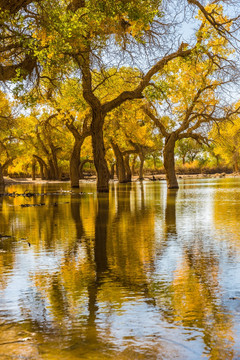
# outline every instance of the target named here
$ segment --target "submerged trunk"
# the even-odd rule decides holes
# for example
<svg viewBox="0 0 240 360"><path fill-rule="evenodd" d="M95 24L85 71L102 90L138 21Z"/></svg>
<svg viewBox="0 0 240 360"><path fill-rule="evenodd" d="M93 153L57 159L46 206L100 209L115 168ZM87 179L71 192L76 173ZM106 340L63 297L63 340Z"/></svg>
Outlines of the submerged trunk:
<svg viewBox="0 0 240 360"><path fill-rule="evenodd" d="M94 163L97 173L97 192L109 192L109 182L110 176L107 164L105 157L105 151L103 135L104 116L100 109L99 111L93 111L93 116L91 125L92 141L93 153L94 159Z"/></svg>
<svg viewBox="0 0 240 360"><path fill-rule="evenodd" d="M58 164L57 153L56 155L57 151L58 150L56 150L52 152L52 160L54 172L54 175L55 179L53 180L60 180L61 176L60 178L60 170Z"/></svg>
<svg viewBox="0 0 240 360"><path fill-rule="evenodd" d="M125 167L123 155L119 148L117 144L115 144L112 140L111 143L116 159L118 171L117 175L118 175L119 184L120 183L124 183L126 182Z"/></svg>
<svg viewBox="0 0 240 360"><path fill-rule="evenodd" d="M125 165L126 173L126 180L127 182L131 182L132 180L132 175L129 162L129 154L126 154L125 157L124 161Z"/></svg>
<svg viewBox="0 0 240 360"><path fill-rule="evenodd" d="M139 180L143 180L144 176L143 178L143 171L144 161L145 159L143 155L139 155L140 161L139 177Z"/></svg>
<svg viewBox="0 0 240 360"><path fill-rule="evenodd" d="M47 176L49 180L57 180L57 175L55 169L56 171L54 164L54 163L51 157L49 157L48 160L48 176Z"/></svg>
<svg viewBox="0 0 240 360"><path fill-rule="evenodd" d="M71 156L70 161L70 175L71 187L76 188L80 187L79 186L79 178L80 178L79 174L80 158L80 154L82 143L79 141L75 139L75 141Z"/></svg>
<svg viewBox="0 0 240 360"><path fill-rule="evenodd" d="M40 177L43 181L45 179L44 172L43 164L41 163L39 163L40 171Z"/></svg>
<svg viewBox="0 0 240 360"><path fill-rule="evenodd" d="M4 185L4 180L2 170L2 166L0 163L0 187L3 187Z"/></svg>
<svg viewBox="0 0 240 360"><path fill-rule="evenodd" d="M115 163L113 163L112 165L111 163L110 174L110 179L114 179L115 167Z"/></svg>
<svg viewBox="0 0 240 360"><path fill-rule="evenodd" d="M135 165L137 157L137 155L134 155L134 157L132 163L131 172L134 177L135 174Z"/></svg>
<svg viewBox="0 0 240 360"><path fill-rule="evenodd" d="M36 160L34 157L32 160L32 180L36 180Z"/></svg>
<svg viewBox="0 0 240 360"><path fill-rule="evenodd" d="M164 159L164 166L166 173L167 184L169 189L176 189L179 187L178 184L175 169L175 160L174 155L175 141L176 143L175 135L174 137L172 133L167 140L166 138L166 142L163 153Z"/></svg>
<svg viewBox="0 0 240 360"><path fill-rule="evenodd" d="M48 179L49 172L46 164L44 160L40 157L36 155L34 155L34 158L38 161L40 168L40 175L42 180Z"/></svg>

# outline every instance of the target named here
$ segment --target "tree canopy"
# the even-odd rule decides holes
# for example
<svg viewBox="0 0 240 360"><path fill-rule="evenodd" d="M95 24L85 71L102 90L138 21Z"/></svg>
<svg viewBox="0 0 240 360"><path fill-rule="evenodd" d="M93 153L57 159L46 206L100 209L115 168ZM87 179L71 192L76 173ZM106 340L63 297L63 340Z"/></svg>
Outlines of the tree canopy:
<svg viewBox="0 0 240 360"><path fill-rule="evenodd" d="M69 142L73 148L71 158L76 158L73 174L77 185L81 147L86 136L91 135L93 158L98 177L97 184L98 191L108 191L108 183L110 176L108 164L105 157L108 133L104 128L106 118L115 137L110 143L121 146L121 139L117 140L118 129L113 130L116 116L120 117L121 130L130 145L140 154L140 145L150 149L149 145L158 132L165 138L165 148L171 134L175 136L173 143L184 138L192 138L205 143L212 123L231 119L232 114L238 113L238 107L234 106L224 94L229 84L236 83L237 75L239 37L238 32L240 15L234 1L225 2L220 0L206 4L197 0L183 0L177 3L173 0L166 3L160 0L128 1L123 0L111 1L74 0L70 1L44 0L26 1L0 1L0 47L1 51L0 78L1 82L11 82L10 88L14 90L14 96L27 108L35 108L41 114L47 111L46 120L57 112L59 131L69 131L75 140L75 146L70 135ZM133 111L139 112L139 120L147 122L144 126L131 128ZM168 178L169 158L172 158L174 170L174 149L164 163ZM192 22L195 26L190 35L186 35L185 27ZM44 126L44 137L50 133L48 122ZM62 149L60 137L54 146ZM142 99L149 104L143 110ZM38 130L34 136L40 137ZM23 117L21 121L29 121ZM144 120L148 116L151 120Z"/></svg>

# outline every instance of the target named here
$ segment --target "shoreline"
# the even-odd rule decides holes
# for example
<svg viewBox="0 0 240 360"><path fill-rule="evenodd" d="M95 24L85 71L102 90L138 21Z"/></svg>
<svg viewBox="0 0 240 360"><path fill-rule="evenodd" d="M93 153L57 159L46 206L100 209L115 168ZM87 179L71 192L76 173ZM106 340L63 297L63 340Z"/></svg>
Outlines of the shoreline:
<svg viewBox="0 0 240 360"><path fill-rule="evenodd" d="M5 186L6 185L36 184L70 184L70 180L43 180L39 178L33 180L30 178L14 178L4 177ZM181 174L177 175L177 179L181 180L182 179L202 179L213 178L217 179L222 178L240 178L240 173L233 173L229 174L221 173L216 173L214 174ZM143 180L148 181L159 181L166 180L166 176L163 174L159 174L157 175L149 175L145 176ZM78 180L81 183L91 183L96 182L96 176L92 176L85 179ZM133 176L131 181L135 182L139 180L138 176ZM109 182L118 182L117 178L114 179Z"/></svg>

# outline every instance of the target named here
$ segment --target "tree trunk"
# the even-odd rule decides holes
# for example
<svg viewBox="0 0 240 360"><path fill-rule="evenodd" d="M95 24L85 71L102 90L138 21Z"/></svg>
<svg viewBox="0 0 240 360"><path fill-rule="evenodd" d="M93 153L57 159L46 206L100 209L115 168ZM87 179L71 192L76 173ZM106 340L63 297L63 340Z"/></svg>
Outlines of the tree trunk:
<svg viewBox="0 0 240 360"><path fill-rule="evenodd" d="M133 176L135 175L135 164L137 156L138 155L134 155L134 157L132 163L131 171Z"/></svg>
<svg viewBox="0 0 240 360"><path fill-rule="evenodd" d="M176 189L179 187L178 184L176 175L175 170L175 164L174 151L176 139L172 133L166 140L163 153L164 161L164 167L166 172L167 184L169 189Z"/></svg>
<svg viewBox="0 0 240 360"><path fill-rule="evenodd" d="M139 180L143 180L144 176L143 178L143 171L144 161L145 159L143 155L139 155L140 161L139 177Z"/></svg>
<svg viewBox="0 0 240 360"><path fill-rule="evenodd" d="M110 175L110 179L114 179L115 167L115 163L113 163L111 164Z"/></svg>
<svg viewBox="0 0 240 360"><path fill-rule="evenodd" d="M129 163L129 154L126 154L125 156L124 163L125 161L126 176L126 180L127 182L131 182L132 180L132 174Z"/></svg>
<svg viewBox="0 0 240 360"><path fill-rule="evenodd" d="M56 155L57 151L58 150L56 150L52 152L52 160L54 172L54 180L60 180L60 170L58 165L57 154Z"/></svg>
<svg viewBox="0 0 240 360"><path fill-rule="evenodd" d="M2 164L2 174L6 174L7 176L8 172L8 167L11 163L12 165L12 163L15 158L15 157L11 158L10 158L6 160L4 164Z"/></svg>
<svg viewBox="0 0 240 360"><path fill-rule="evenodd" d="M79 175L80 157L80 153L82 144L79 140L75 139L75 141L71 156L70 161L70 175L71 187L74 188L79 188L79 181L80 177Z"/></svg>
<svg viewBox="0 0 240 360"><path fill-rule="evenodd" d="M79 169L79 179L84 179L83 167L86 162L82 161L82 163L80 160Z"/></svg>
<svg viewBox="0 0 240 360"><path fill-rule="evenodd" d="M32 180L36 180L36 159L33 158L32 161Z"/></svg>
<svg viewBox="0 0 240 360"><path fill-rule="evenodd" d="M34 159L35 157L38 162L40 167L40 175L42 180L49 179L49 171L45 162L42 158L36 155L34 155Z"/></svg>
<svg viewBox="0 0 240 360"><path fill-rule="evenodd" d="M116 159L118 170L118 177L119 183L125 183L126 181L126 177L125 168L124 159L122 153L119 148L117 144L115 144L112 140L111 143Z"/></svg>
<svg viewBox="0 0 240 360"><path fill-rule="evenodd" d="M51 157L49 157L48 160L48 174L47 178L50 180L57 180L57 178L54 165L53 161Z"/></svg>
<svg viewBox="0 0 240 360"><path fill-rule="evenodd" d="M2 170L2 166L0 163L0 187L3 187L4 185L4 180Z"/></svg>
<svg viewBox="0 0 240 360"><path fill-rule="evenodd" d="M43 181L45 178L43 164L41 163L39 163L40 171L40 176Z"/></svg>
<svg viewBox="0 0 240 360"><path fill-rule="evenodd" d="M104 145L103 132L104 116L101 110L97 111L93 110L91 127L92 141L93 153L94 159L94 163L97 173L97 192L109 192L109 182L110 176L107 164L105 157L105 149Z"/></svg>

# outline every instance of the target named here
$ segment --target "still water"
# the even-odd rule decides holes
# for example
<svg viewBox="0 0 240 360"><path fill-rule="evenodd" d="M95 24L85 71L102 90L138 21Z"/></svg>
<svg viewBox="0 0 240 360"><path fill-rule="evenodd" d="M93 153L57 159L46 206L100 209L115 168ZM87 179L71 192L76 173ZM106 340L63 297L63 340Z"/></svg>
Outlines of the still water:
<svg viewBox="0 0 240 360"><path fill-rule="evenodd" d="M81 185L81 189L70 192L69 184L47 185L12 185L5 188L6 192L20 194L34 192L40 194L35 196L0 196L0 359L72 360L79 359L97 360L162 359L198 360L203 359L240 359L240 179L205 179L201 180L182 180L179 191L168 191L165 182L147 182L122 185L112 184L109 194L96 195L95 184Z"/></svg>

